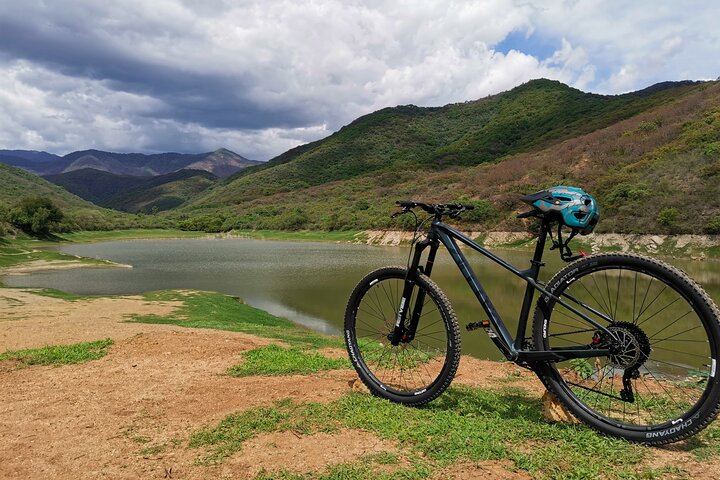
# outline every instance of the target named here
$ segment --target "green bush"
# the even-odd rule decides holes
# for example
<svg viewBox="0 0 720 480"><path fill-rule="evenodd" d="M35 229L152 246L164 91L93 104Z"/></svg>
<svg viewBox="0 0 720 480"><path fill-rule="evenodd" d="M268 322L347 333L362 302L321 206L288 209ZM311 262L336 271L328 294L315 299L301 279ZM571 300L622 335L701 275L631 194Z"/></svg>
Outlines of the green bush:
<svg viewBox="0 0 720 480"><path fill-rule="evenodd" d="M208 214L187 219L178 223L178 228L182 230L191 231L201 231L217 233L223 231L223 226L225 222L225 217L221 214Z"/></svg>
<svg viewBox="0 0 720 480"><path fill-rule="evenodd" d="M463 212L461 218L467 222L474 223L481 223L495 218L498 212L491 202L484 200L478 200L480 201L466 202L461 202L468 204L474 205L474 209Z"/></svg>
<svg viewBox="0 0 720 480"><path fill-rule="evenodd" d="M50 199L45 197L25 197L14 207L9 211L9 222L27 233L45 235L62 220L64 216L60 209L54 205Z"/></svg>
<svg viewBox="0 0 720 480"><path fill-rule="evenodd" d="M667 228L672 232L676 230L677 226L677 222L679 215L679 209L672 207L670 208L666 208L660 211L656 219L657 223Z"/></svg>
<svg viewBox="0 0 720 480"><path fill-rule="evenodd" d="M720 142L713 142L707 144L704 149L704 153L706 156L713 157L720 157Z"/></svg>
<svg viewBox="0 0 720 480"><path fill-rule="evenodd" d="M720 215L716 215L710 219L705 225L703 229L705 233L715 235L720 234Z"/></svg>
<svg viewBox="0 0 720 480"><path fill-rule="evenodd" d="M645 184L639 183L638 184L626 182L624 183L620 183L614 187L612 191L607 195L606 199L609 204L614 204L625 203L625 200L637 200L649 196L651 193L649 189Z"/></svg>
<svg viewBox="0 0 720 480"><path fill-rule="evenodd" d="M662 119L657 119L652 121L645 121L640 123L637 128L638 132L648 133L656 130L662 126Z"/></svg>

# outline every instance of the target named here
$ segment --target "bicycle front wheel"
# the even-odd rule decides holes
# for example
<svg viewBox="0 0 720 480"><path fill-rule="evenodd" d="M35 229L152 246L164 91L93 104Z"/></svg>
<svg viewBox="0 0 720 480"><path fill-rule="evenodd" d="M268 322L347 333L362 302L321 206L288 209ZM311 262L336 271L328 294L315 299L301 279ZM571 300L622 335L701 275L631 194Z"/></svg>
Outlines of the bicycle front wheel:
<svg viewBox="0 0 720 480"><path fill-rule="evenodd" d="M407 269L400 267L385 267L370 273L360 281L350 296L345 315L344 337L351 361L360 378L372 394L400 403L411 405L419 405L429 402L441 394L450 384L456 372L460 358L460 335L455 314L447 298L435 283L426 276L420 275L407 305L408 319L421 298L422 310L414 337L409 331L396 347L390 341L394 328L405 282Z"/></svg>
<svg viewBox="0 0 720 480"><path fill-rule="evenodd" d="M606 328L612 335L594 327L550 297L544 295L539 299L533 326L534 341L538 349L567 348L582 346L612 347L610 356L543 364L537 371L542 381L577 418L600 432L647 444L664 444L687 438L706 427L716 416L720 407L720 384L715 376L720 340L720 328L717 308L705 292L681 271L659 260L634 254L602 254L587 257L569 265L551 279L547 287L549 292L581 310ZM577 306L574 299L599 313L591 315L589 309Z"/></svg>

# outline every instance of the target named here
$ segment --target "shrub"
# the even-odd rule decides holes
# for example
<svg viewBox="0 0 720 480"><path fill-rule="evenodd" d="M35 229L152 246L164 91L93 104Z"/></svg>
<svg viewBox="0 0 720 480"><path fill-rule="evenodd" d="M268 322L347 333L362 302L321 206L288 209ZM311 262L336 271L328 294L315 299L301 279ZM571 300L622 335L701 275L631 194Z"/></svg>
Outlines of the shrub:
<svg viewBox="0 0 720 480"><path fill-rule="evenodd" d="M478 200L480 201L468 202L461 202L464 203L468 203L473 205L475 209L463 212L461 218L467 222L474 223L481 223L494 218L498 212L491 202L484 200Z"/></svg>
<svg viewBox="0 0 720 480"><path fill-rule="evenodd" d="M13 208L9 211L9 221L14 225L27 233L45 235L62 220L64 216L60 209L54 205L50 199L45 197L25 197Z"/></svg>
<svg viewBox="0 0 720 480"><path fill-rule="evenodd" d="M660 211L656 219L657 223L667 228L672 232L677 228L677 221L679 216L679 212L677 208L671 207L673 208L666 208Z"/></svg>
<svg viewBox="0 0 720 480"><path fill-rule="evenodd" d="M651 193L647 186L641 183L634 183L624 182L616 185L608 195L607 198L608 203L612 204L623 203L624 200L637 200L649 196Z"/></svg>
<svg viewBox="0 0 720 480"><path fill-rule="evenodd" d="M652 121L644 121L639 124L637 128L638 132L646 133L651 132L656 130L662 126L662 119L657 119Z"/></svg>
<svg viewBox="0 0 720 480"><path fill-rule="evenodd" d="M201 231L217 233L223 231L223 225L225 221L225 217L220 214L210 214L190 218L182 221L178 225L179 229L189 231Z"/></svg>
<svg viewBox="0 0 720 480"><path fill-rule="evenodd" d="M705 225L703 229L705 233L715 235L720 234L720 215L716 215L710 219Z"/></svg>

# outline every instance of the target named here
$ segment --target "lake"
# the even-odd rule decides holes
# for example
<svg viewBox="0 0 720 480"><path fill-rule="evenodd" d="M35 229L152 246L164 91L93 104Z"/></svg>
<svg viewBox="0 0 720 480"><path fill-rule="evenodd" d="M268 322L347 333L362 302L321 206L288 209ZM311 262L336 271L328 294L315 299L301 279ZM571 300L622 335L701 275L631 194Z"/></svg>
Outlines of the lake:
<svg viewBox="0 0 720 480"><path fill-rule="evenodd" d="M120 263L132 265L133 269L80 269L40 272L25 276L11 276L0 279L8 286L47 287L79 294L133 294L156 290L175 289L188 289L216 291L241 297L249 304L327 334L339 334L342 329L344 310L349 295L357 282L369 271L387 265L406 265L409 248L326 243L273 241L230 238L218 239L201 238L121 241L66 245L56 250L82 256L108 259ZM449 297L456 311L462 331L463 353L483 358L500 359L501 355L482 331L465 332L465 324L485 319L484 313L448 254L441 250L432 277ZM514 333L525 283L474 252L469 252L468 257L502 317ZM681 268L702 284L716 301L720 298L720 262L669 259L671 263ZM497 250L503 258L522 268L529 266L530 252L517 250ZM561 268L563 264L555 251L546 253L545 280Z"/></svg>

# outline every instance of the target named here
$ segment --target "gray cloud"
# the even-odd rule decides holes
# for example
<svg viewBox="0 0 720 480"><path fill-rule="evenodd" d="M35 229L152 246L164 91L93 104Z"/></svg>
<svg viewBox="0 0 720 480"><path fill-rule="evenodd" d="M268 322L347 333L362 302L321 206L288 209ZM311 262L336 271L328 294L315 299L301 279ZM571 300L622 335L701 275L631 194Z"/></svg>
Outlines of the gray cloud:
<svg viewBox="0 0 720 480"><path fill-rule="evenodd" d="M251 158L266 159L296 145L325 136L360 115L396 104L436 105L479 98L543 75L581 88L616 93L685 74L693 78L717 76L717 59L707 56L719 46L712 20L713 1L694 9L658 1L655 8L627 7L627 2L551 1L539 4L507 0L456 1L368 1L319 0L311 2L286 0L197 2L185 0L99 2L87 0L57 2L0 0L0 137L0 147L46 149L60 153L88 147L130 151L200 151L225 146ZM557 51L547 58L537 58L518 49L501 54L494 47L514 31L534 32L555 40Z"/></svg>

